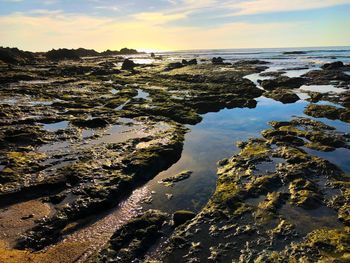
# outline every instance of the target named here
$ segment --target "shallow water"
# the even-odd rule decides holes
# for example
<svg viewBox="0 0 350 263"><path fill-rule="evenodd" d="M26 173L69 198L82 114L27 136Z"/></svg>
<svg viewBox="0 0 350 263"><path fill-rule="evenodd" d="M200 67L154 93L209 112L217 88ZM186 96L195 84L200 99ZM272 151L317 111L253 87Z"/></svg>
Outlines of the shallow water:
<svg viewBox="0 0 350 263"><path fill-rule="evenodd" d="M151 204L146 204L145 208L159 209L170 212L182 209L198 211L205 205L215 188L217 163L221 159L229 157L235 152L238 153L238 148L234 145L238 141L244 141L252 137L261 137L261 131L270 127L267 122L274 121L286 121L290 120L294 117L307 117L303 112L305 108L309 103L307 101L301 100L293 104L286 104L264 97L260 97L256 108L252 109L225 109L215 113L204 114L202 122L194 126L189 126L191 130L185 137L184 149L180 160L167 170L162 172L147 184L148 189L156 193ZM315 151L310 153L332 161L346 172L350 172L350 151L346 149L337 149L336 151L328 153ZM190 178L178 183L171 187L167 187L159 183L162 179L179 173L184 170L191 170L193 173ZM323 122L329 125L336 127L338 131L345 132L350 132L350 125L338 120L320 119L312 118ZM170 199L165 197L170 194ZM325 101L321 103L327 105Z"/></svg>
<svg viewBox="0 0 350 263"><path fill-rule="evenodd" d="M149 93L144 91L141 89L137 89L138 94L133 98L137 99L140 98L144 99L148 99L149 97Z"/></svg>
<svg viewBox="0 0 350 263"><path fill-rule="evenodd" d="M300 87L300 90L307 91L317 92L322 93L341 93L347 91L347 90L342 88L338 88L332 85L304 85Z"/></svg>
<svg viewBox="0 0 350 263"><path fill-rule="evenodd" d="M47 124L44 124L44 129L48 131L54 132L61 129L66 129L68 127L69 123L69 121L61 121L59 122Z"/></svg>

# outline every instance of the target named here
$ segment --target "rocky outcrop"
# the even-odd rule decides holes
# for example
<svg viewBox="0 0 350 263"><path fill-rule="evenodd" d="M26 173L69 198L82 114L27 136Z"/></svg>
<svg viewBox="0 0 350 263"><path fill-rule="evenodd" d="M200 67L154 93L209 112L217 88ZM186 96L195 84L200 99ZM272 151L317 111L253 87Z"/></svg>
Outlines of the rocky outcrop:
<svg viewBox="0 0 350 263"><path fill-rule="evenodd" d="M35 60L35 56L33 53L26 51L19 50L18 48L10 48L0 47L0 61L2 61L5 63L11 64L24 63L33 63Z"/></svg>

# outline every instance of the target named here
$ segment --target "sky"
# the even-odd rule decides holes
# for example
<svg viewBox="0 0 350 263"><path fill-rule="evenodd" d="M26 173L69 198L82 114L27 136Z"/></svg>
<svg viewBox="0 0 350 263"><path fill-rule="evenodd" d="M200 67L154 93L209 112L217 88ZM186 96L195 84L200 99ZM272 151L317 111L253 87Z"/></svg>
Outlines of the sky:
<svg viewBox="0 0 350 263"><path fill-rule="evenodd" d="M35 51L45 51L54 48L76 48L80 47L91 48L101 51L108 49L116 50L125 47L148 51L159 51L201 49L242 48L307 47L330 46L350 46L350 0L196 0L37 0L0 0L0 46L17 47L21 49Z"/></svg>

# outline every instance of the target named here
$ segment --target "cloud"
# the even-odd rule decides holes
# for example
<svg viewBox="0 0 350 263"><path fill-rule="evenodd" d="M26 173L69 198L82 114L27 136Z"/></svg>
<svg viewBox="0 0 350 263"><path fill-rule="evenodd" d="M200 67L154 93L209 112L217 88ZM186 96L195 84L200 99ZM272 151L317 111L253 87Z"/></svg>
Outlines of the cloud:
<svg viewBox="0 0 350 263"><path fill-rule="evenodd" d="M108 18L77 15L68 15L58 14L46 16L32 16L17 14L0 18L0 33L4 40L2 44L9 46L18 46L23 49L36 50L47 50L52 48L67 47L71 48L84 47L102 50L109 48L119 48L127 46L135 48L168 50L181 49L216 48L260 47L279 46L288 44L283 36L287 30L291 32L301 27L301 23L268 23L264 24L244 23L243 22L226 24L213 27L204 30L198 27L168 27L156 24L153 19L146 18L141 24L139 20L124 21Z"/></svg>
<svg viewBox="0 0 350 263"><path fill-rule="evenodd" d="M134 19L146 22L154 23L158 24L162 24L167 22L174 21L186 18L187 17L187 13L176 13L170 14L158 12L143 12L141 13L140 13L132 15L132 16Z"/></svg>
<svg viewBox="0 0 350 263"><path fill-rule="evenodd" d="M347 33L346 23L332 22L338 26L323 27L318 20L306 23L299 22L253 23L244 17L244 21L232 23L216 23L194 26L190 22L180 27L180 20L190 20L201 11L206 10L206 17L212 19L220 15L219 9L237 16L262 13L277 12L327 7L327 6L350 3L350 0L310 0L306 1L298 0L291 1L281 0L251 0L247 1L209 0L198 1L190 0L171 0L171 8L149 12L125 14L121 8L118 12L118 16L94 16L86 14L68 14L61 10L43 9L29 10L25 13L17 13L0 16L0 32L2 45L17 46L23 49L35 50L39 51L62 47L76 48L81 47L94 48L98 50L111 49L116 49L127 46L133 48L173 50L178 49L260 47L305 46L338 45L349 45L350 37ZM96 9L103 9L105 3L100 0L88 0L96 3Z"/></svg>
<svg viewBox="0 0 350 263"><path fill-rule="evenodd" d="M93 8L103 10L116 11L120 11L120 8L117 6L96 6Z"/></svg>
<svg viewBox="0 0 350 263"><path fill-rule="evenodd" d="M234 12L234 15L247 15L264 13L283 12L289 11L308 10L312 9L323 8L344 4L350 4L350 0L298 0L251 0L247 1L244 1L237 3L228 4L227 7L238 10L238 11Z"/></svg>
<svg viewBox="0 0 350 263"><path fill-rule="evenodd" d="M25 0L2 0L2 2L10 2L15 3L22 2Z"/></svg>

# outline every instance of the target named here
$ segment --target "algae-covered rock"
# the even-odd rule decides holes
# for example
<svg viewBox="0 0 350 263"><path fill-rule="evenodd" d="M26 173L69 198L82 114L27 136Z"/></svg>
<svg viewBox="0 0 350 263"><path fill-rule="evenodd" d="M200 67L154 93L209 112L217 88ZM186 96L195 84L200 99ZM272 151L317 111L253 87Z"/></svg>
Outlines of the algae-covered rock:
<svg viewBox="0 0 350 263"><path fill-rule="evenodd" d="M148 210L142 215L132 220L116 231L110 239L106 247L97 255L92 258L89 262L115 262L128 263L138 259L142 259L145 253L157 240L161 235L161 230L164 223L168 218L167 214L161 212L156 210Z"/></svg>
<svg viewBox="0 0 350 263"><path fill-rule="evenodd" d="M290 183L289 190L290 188L291 198L292 202L296 204L297 206L301 206L305 208L310 209L316 208L320 206L322 202L321 196L318 192L316 185L309 181L304 179L296 179Z"/></svg>
<svg viewBox="0 0 350 263"><path fill-rule="evenodd" d="M285 89L279 89L281 88L265 93L264 94L266 97L271 98L277 101L279 101L285 104L291 103L295 103L296 102L300 99L298 95L289 91Z"/></svg>
<svg viewBox="0 0 350 263"><path fill-rule="evenodd" d="M180 173L170 177L166 178L161 181L163 183L165 183L165 185L170 186L177 182L179 182L185 180L189 178L193 172L191 171L186 170L181 172Z"/></svg>

